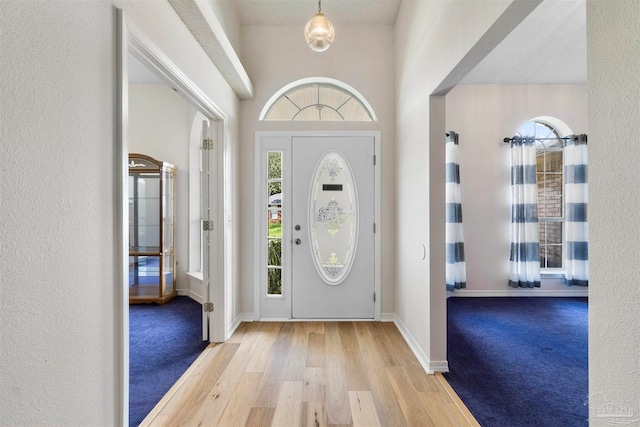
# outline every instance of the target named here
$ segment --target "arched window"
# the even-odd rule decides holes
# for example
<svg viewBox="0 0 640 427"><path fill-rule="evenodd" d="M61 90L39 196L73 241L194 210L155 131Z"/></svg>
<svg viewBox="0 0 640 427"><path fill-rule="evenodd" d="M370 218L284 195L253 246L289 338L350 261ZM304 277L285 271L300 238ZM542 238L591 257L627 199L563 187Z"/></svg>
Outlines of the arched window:
<svg viewBox="0 0 640 427"><path fill-rule="evenodd" d="M521 136L533 136L536 140L536 163L538 198L538 207L540 246L540 261L542 269L563 269L565 206L564 194L564 141L563 137L571 133L568 127L559 120L548 117L538 117L523 124L518 130L517 134Z"/></svg>
<svg viewBox="0 0 640 427"><path fill-rule="evenodd" d="M310 78L297 81L285 86L273 95L266 104L261 113L259 119L267 121L377 121L375 113L364 97L356 90L345 83L334 79L324 78Z"/></svg>

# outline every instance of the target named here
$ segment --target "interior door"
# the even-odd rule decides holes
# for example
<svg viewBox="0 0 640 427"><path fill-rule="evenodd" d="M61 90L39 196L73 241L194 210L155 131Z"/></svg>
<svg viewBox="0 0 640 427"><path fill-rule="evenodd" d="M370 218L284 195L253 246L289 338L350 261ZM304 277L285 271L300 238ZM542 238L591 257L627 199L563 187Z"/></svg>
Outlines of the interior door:
<svg viewBox="0 0 640 427"><path fill-rule="evenodd" d="M375 313L374 220L375 216L374 167L374 138L370 136L315 136L293 138L292 173L292 318L329 318L374 319Z"/></svg>

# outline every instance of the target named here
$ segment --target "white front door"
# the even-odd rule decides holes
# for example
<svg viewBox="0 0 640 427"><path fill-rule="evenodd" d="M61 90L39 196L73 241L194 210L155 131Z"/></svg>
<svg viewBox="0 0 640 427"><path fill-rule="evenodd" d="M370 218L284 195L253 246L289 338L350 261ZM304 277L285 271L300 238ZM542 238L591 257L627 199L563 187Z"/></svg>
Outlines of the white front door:
<svg viewBox="0 0 640 427"><path fill-rule="evenodd" d="M375 200L374 166L375 138L370 136L305 136L292 138L291 211L291 264L292 318L371 319L375 318L375 244L374 240Z"/></svg>

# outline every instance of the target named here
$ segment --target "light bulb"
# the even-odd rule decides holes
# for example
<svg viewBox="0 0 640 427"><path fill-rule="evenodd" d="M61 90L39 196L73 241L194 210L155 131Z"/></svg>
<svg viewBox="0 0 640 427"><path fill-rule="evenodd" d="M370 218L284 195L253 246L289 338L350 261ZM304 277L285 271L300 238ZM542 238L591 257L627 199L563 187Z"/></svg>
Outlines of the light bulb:
<svg viewBox="0 0 640 427"><path fill-rule="evenodd" d="M317 12L308 22L305 27L305 39L310 48L315 51L321 52L327 50L333 42L335 35L335 31L332 24L322 12Z"/></svg>

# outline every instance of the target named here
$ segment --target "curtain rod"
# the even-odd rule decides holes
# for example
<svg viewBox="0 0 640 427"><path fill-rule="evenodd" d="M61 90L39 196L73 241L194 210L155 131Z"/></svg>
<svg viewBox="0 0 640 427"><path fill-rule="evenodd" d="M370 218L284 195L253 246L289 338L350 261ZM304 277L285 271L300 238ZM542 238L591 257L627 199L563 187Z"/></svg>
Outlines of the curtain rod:
<svg viewBox="0 0 640 427"><path fill-rule="evenodd" d="M568 139L576 140L579 138L578 137L574 135L575 136L560 137L540 138L535 138L533 139L541 141L544 140L570 140ZM514 139L512 138L504 138L503 141L504 143L508 143Z"/></svg>

